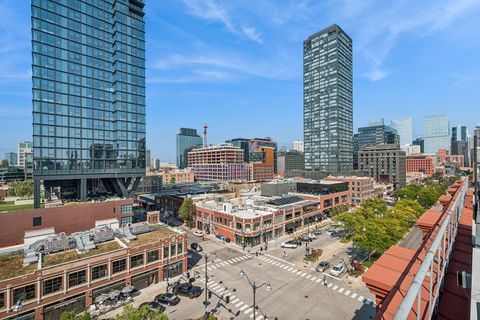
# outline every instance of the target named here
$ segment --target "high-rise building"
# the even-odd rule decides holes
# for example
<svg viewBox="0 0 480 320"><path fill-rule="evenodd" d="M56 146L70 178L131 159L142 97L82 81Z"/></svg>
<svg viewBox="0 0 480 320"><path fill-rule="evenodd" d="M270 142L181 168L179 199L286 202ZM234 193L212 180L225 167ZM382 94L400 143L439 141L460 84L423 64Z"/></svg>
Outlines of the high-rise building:
<svg viewBox="0 0 480 320"><path fill-rule="evenodd" d="M196 129L186 128L180 128L180 132L176 136L176 159L177 167L181 169L188 167L188 152L194 148L201 147L203 143L202 138L198 134Z"/></svg>
<svg viewBox="0 0 480 320"><path fill-rule="evenodd" d="M273 171L276 175L277 171L277 143L267 136L266 138L254 138L249 141L249 148L250 152L249 157L249 162L261 162L273 166ZM270 157L273 156L273 158Z"/></svg>
<svg viewBox="0 0 480 320"><path fill-rule="evenodd" d="M33 151L33 146L32 142L28 141L24 141L26 142L21 142L18 144L17 155L17 166L23 168L25 164L25 158L26 158L25 154L34 152Z"/></svg>
<svg viewBox="0 0 480 320"><path fill-rule="evenodd" d="M470 147L471 139L470 134L467 126L460 125L452 127L451 148L451 155L464 155L464 161L463 166L469 166L470 162L470 155L471 145Z"/></svg>
<svg viewBox="0 0 480 320"><path fill-rule="evenodd" d="M296 140L294 141L293 142L293 150L301 152L304 152L304 142L300 140Z"/></svg>
<svg viewBox="0 0 480 320"><path fill-rule="evenodd" d="M279 152L277 160L277 168L279 175L284 176L286 172L300 172L304 171L304 153L296 150L289 151L285 151Z"/></svg>
<svg viewBox="0 0 480 320"><path fill-rule="evenodd" d="M374 124L373 126L363 127L358 129L358 135L354 139L354 151L353 156L354 162L354 169L358 169L358 150L365 146L371 146L385 144L392 144L399 145L400 139L398 134L396 130L379 122L374 122L370 121L369 124Z"/></svg>
<svg viewBox="0 0 480 320"><path fill-rule="evenodd" d="M234 138L236 139L226 140L225 142L233 145L234 146L241 148L244 152L244 160L245 162L249 162L249 153L250 155L249 145L250 139L242 138Z"/></svg>
<svg viewBox="0 0 480 320"><path fill-rule="evenodd" d="M35 194L35 207L40 205L40 181L43 179L46 193L59 186L62 190L61 194L84 201L100 186L105 190L123 197L129 196L145 174L145 37L143 0L66 1L56 0L32 0L33 98L33 131Z"/></svg>
<svg viewBox="0 0 480 320"><path fill-rule="evenodd" d="M397 117L399 118L392 119L390 125L393 128L397 131L400 137L400 145L411 145L413 140L413 118L411 117Z"/></svg>
<svg viewBox="0 0 480 320"><path fill-rule="evenodd" d="M424 145L424 139L423 137L419 137L414 140L413 140L412 144L418 146L420 146L420 153L424 153L425 152Z"/></svg>
<svg viewBox="0 0 480 320"><path fill-rule="evenodd" d="M145 158L146 168L149 169L151 165L151 150L147 149L145 153Z"/></svg>
<svg viewBox="0 0 480 320"><path fill-rule="evenodd" d="M337 25L335 24L310 36L304 42L304 123L305 170L312 171L324 171L333 174L337 174L342 171L351 170L353 166L353 83L352 58L352 39Z"/></svg>
<svg viewBox="0 0 480 320"><path fill-rule="evenodd" d="M5 155L4 159L7 160L10 166L16 166L17 164L17 153L11 152L6 152Z"/></svg>
<svg viewBox="0 0 480 320"><path fill-rule="evenodd" d="M444 115L439 115L437 116L426 116L424 120L424 152L428 154L436 154L439 149L445 149L450 150L450 145L451 141L450 134L450 128L448 116Z"/></svg>
<svg viewBox="0 0 480 320"><path fill-rule="evenodd" d="M402 151L405 151L407 157L411 155L418 154L422 153L421 152L421 146L417 145L414 145L406 144L400 146Z"/></svg>

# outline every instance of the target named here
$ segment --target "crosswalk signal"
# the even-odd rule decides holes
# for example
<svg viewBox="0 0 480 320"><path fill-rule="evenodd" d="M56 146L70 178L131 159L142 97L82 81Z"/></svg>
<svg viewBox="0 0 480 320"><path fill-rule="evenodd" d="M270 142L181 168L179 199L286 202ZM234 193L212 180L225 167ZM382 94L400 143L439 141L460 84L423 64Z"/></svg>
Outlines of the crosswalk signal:
<svg viewBox="0 0 480 320"><path fill-rule="evenodd" d="M225 299L225 301L227 304L230 303L230 296L226 296Z"/></svg>
<svg viewBox="0 0 480 320"><path fill-rule="evenodd" d="M212 292L210 291L208 291L208 298L211 299L212 297Z"/></svg>

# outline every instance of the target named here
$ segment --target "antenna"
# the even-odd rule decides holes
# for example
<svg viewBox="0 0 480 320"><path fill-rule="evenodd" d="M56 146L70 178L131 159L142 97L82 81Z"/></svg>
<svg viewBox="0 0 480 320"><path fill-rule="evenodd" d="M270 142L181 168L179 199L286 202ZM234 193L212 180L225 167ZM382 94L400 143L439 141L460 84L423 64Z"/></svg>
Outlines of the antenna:
<svg viewBox="0 0 480 320"><path fill-rule="evenodd" d="M207 131L208 125L206 124L202 127L204 128L203 135L203 147L206 148L207 146Z"/></svg>

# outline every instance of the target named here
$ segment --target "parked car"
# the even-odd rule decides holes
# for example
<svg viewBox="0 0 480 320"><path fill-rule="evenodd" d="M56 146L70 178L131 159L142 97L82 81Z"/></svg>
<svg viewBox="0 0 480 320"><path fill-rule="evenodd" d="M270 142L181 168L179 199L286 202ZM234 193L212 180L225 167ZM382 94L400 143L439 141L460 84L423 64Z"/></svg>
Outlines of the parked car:
<svg viewBox="0 0 480 320"><path fill-rule="evenodd" d="M302 244L302 240L298 238L297 239L289 240L292 242L296 244L298 245L296 246L301 246Z"/></svg>
<svg viewBox="0 0 480 320"><path fill-rule="evenodd" d="M314 235L322 235L322 231L319 229L315 230L313 232Z"/></svg>
<svg viewBox="0 0 480 320"><path fill-rule="evenodd" d="M195 252L199 252L203 251L203 248L197 243L193 242L192 244L191 242L190 248Z"/></svg>
<svg viewBox="0 0 480 320"><path fill-rule="evenodd" d="M311 239L308 235L305 235L299 238L301 241L307 242L311 242L312 241L312 237Z"/></svg>
<svg viewBox="0 0 480 320"><path fill-rule="evenodd" d="M316 235L314 233L310 233L307 235L310 239L315 240L316 239Z"/></svg>
<svg viewBox="0 0 480 320"><path fill-rule="evenodd" d="M325 261L322 261L317 265L316 270L318 272L323 272L327 270L330 266L329 262Z"/></svg>
<svg viewBox="0 0 480 320"><path fill-rule="evenodd" d="M344 265L341 263L340 263L336 265L330 270L330 274L337 277L344 271Z"/></svg>
<svg viewBox="0 0 480 320"><path fill-rule="evenodd" d="M330 228L330 230L329 228L326 232L326 235L331 236L335 234L335 229Z"/></svg>
<svg viewBox="0 0 480 320"><path fill-rule="evenodd" d="M193 231L193 235L197 236L198 237L203 237L203 232L198 230L197 231Z"/></svg>
<svg viewBox="0 0 480 320"><path fill-rule="evenodd" d="M281 244L281 247L284 248L297 248L297 246L298 246L296 242L292 240L288 241L287 241Z"/></svg>
<svg viewBox="0 0 480 320"><path fill-rule="evenodd" d="M164 306L159 303L155 301L150 301L152 302L145 302L141 304L140 303L139 309L143 308L143 306L147 305L152 312L163 312L167 309Z"/></svg>
<svg viewBox="0 0 480 320"><path fill-rule="evenodd" d="M202 287L191 285L193 284L187 283L182 283L173 287L173 293L178 295L190 297L188 298L192 299L201 295L203 291Z"/></svg>
<svg viewBox="0 0 480 320"><path fill-rule="evenodd" d="M180 298L176 295L172 293L166 292L168 293L163 293L156 296L154 300L159 303L165 304L171 306L177 305L180 301Z"/></svg>

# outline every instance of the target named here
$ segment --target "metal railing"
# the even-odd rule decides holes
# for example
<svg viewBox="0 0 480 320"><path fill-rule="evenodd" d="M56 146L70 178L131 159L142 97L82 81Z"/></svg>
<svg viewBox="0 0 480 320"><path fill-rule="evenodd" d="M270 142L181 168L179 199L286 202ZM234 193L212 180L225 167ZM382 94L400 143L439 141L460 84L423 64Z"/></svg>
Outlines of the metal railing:
<svg viewBox="0 0 480 320"><path fill-rule="evenodd" d="M445 274L450 258L457 233L458 222L462 213L466 192L468 188L468 179L464 179L463 185L458 188L454 202L450 206L447 214L441 225L439 230L418 271L405 296L392 319L401 320L407 319L414 306L415 299L417 301L416 312L416 319L421 319L422 313L422 294L423 292L422 287L427 277L429 277L428 283L429 287L427 300L428 306L428 310L426 310L427 319L431 319L437 303ZM434 265L436 262L436 272L435 289L433 292L434 280Z"/></svg>

